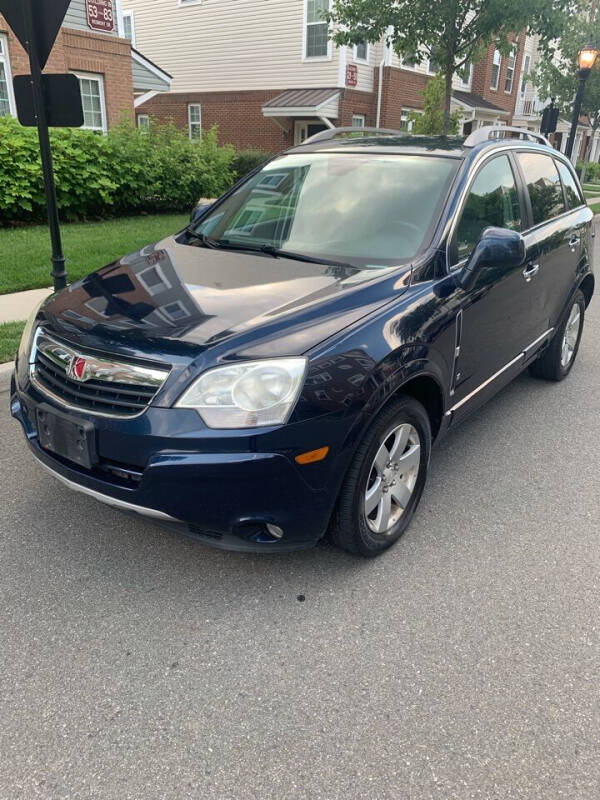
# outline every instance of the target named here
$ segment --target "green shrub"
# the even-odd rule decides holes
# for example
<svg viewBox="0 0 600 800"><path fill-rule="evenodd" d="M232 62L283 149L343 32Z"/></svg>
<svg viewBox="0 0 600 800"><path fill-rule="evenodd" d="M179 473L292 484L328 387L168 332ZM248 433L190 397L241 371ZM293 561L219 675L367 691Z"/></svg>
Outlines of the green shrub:
<svg viewBox="0 0 600 800"><path fill-rule="evenodd" d="M586 182L591 182L593 183L600 182L600 163L589 161L586 170ZM581 177L583 165L583 161L579 160L577 164L577 174Z"/></svg>
<svg viewBox="0 0 600 800"><path fill-rule="evenodd" d="M189 210L200 196L216 197L232 184L235 174L233 166L235 151L231 146L219 147L216 129L209 130L200 140L190 141L186 133L172 125L154 126L147 132L123 123L105 135L78 129L51 130L51 139L60 214L64 220L72 221L128 213ZM0 118L0 225L45 220L45 198L36 130L22 127L11 117Z"/></svg>
<svg viewBox="0 0 600 800"><path fill-rule="evenodd" d="M236 174L236 179L240 179L261 165L272 156L268 153L257 149L243 149L236 152L235 158L232 163L232 169Z"/></svg>

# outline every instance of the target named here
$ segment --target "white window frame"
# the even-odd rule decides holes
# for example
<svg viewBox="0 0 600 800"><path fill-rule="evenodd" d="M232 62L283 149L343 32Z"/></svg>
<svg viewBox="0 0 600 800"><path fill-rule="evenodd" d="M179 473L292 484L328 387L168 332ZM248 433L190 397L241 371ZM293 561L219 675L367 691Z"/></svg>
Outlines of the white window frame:
<svg viewBox="0 0 600 800"><path fill-rule="evenodd" d="M302 48L302 62L314 63L331 61L333 56L333 44L331 38L328 38L327 47L327 54L322 56L307 56L307 39L308 25L321 24L323 23L308 23L308 0L303 0L303 25ZM333 0L329 0L329 10L331 10Z"/></svg>
<svg viewBox="0 0 600 800"><path fill-rule="evenodd" d="M352 128L356 128L358 129L366 127L366 115L362 114L352 114ZM360 120L360 124L354 124L359 120Z"/></svg>
<svg viewBox="0 0 600 800"><path fill-rule="evenodd" d="M138 114L136 117L136 127L145 131L149 130L150 122L150 118L149 114ZM147 124L140 124L142 119L147 120Z"/></svg>
<svg viewBox="0 0 600 800"><path fill-rule="evenodd" d="M529 81L528 77L531 67L531 54L524 54L521 73L521 77L520 96L524 97L526 93L527 85Z"/></svg>
<svg viewBox="0 0 600 800"><path fill-rule="evenodd" d="M125 35L124 22L127 17L130 21L131 31L131 39L129 40L134 48L136 45L135 19L134 10L124 10L121 16L123 21L123 25L122 32L123 38L127 38Z"/></svg>
<svg viewBox="0 0 600 800"><path fill-rule="evenodd" d="M469 63L469 70L468 75L466 80L461 76L459 76L460 83L463 88L470 89L472 86L473 72L474 66L473 68L473 63Z"/></svg>
<svg viewBox="0 0 600 800"><path fill-rule="evenodd" d="M516 71L517 55L517 50L513 49L510 54L507 61L507 68L505 80L504 92L509 95L513 93L514 87L514 80ZM506 88L509 81L509 73L510 75L510 89Z"/></svg>
<svg viewBox="0 0 600 800"><path fill-rule="evenodd" d="M161 314L170 322L174 324L180 323L191 316L189 311L183 303L179 300L173 300L162 305L159 310ZM177 306L182 313L183 311L182 317L175 317L167 309L168 306Z"/></svg>
<svg viewBox="0 0 600 800"><path fill-rule="evenodd" d="M145 290L150 296L154 296L172 288L170 283L166 277L160 265L158 264L152 264L140 271L136 276L139 282ZM145 274L153 270L159 278L159 283L151 285L145 281Z"/></svg>
<svg viewBox="0 0 600 800"><path fill-rule="evenodd" d="M78 71L71 71L79 80L88 80L97 81L99 85L100 100L102 124L100 128L85 125L81 126L82 129L100 131L106 133L108 129L105 90L103 73L90 73Z"/></svg>
<svg viewBox="0 0 600 800"><path fill-rule="evenodd" d="M200 125L200 136L202 133L202 107L200 103L188 103L188 135L191 140L196 140L197 137L192 136L192 125ZM197 122L196 120L192 121L191 116L191 112L192 108L198 108L199 112L199 119Z"/></svg>
<svg viewBox="0 0 600 800"><path fill-rule="evenodd" d="M355 62L368 65L370 62L370 43L365 41L366 51L366 57L362 58L357 55L357 49L359 45L354 44L353 51L353 59Z"/></svg>
<svg viewBox="0 0 600 800"><path fill-rule="evenodd" d="M490 83L490 89L494 91L498 91L502 64L502 56L499 50L495 49L493 58L492 75L492 79ZM494 69L497 65L497 71L495 84L493 80Z"/></svg>
<svg viewBox="0 0 600 800"><path fill-rule="evenodd" d="M13 88L12 75L9 50L8 47L8 38L5 34L0 32L0 41L2 45L2 53L0 56L0 60L4 65L7 87L9 110L10 115L16 116L16 107Z"/></svg>

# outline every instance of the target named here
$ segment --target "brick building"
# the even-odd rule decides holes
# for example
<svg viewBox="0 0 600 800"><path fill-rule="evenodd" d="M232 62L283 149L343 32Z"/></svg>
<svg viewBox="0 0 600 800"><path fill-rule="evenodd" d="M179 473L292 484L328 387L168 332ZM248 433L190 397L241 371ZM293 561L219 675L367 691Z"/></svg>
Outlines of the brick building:
<svg viewBox="0 0 600 800"><path fill-rule="evenodd" d="M437 68L430 61L406 66L384 42L337 48L329 39L327 23L323 22L320 13L328 8L330 0L277 0L276 4L255 0L224 3L219 0L123 0L123 12L135 43L174 75L171 93L151 96L135 110L142 125L150 116L162 121L170 119L193 135L218 123L221 142L276 151L303 140L307 136L329 126L379 126L408 129L410 112L423 109L422 90ZM454 79L453 108L461 109L465 134L479 125L511 122L517 98L525 36L519 36L512 55L504 58L491 47L485 58L465 75Z"/></svg>
<svg viewBox="0 0 600 800"><path fill-rule="evenodd" d="M126 31L120 11L120 0L107 0L106 6L112 12L105 31L91 30L86 0L72 0L46 67L47 72L71 72L79 78L84 110L86 128L105 131L123 118L134 119L134 104L137 96L146 96L150 93L166 91L170 88L170 76L132 48L131 43L124 35ZM0 116L8 114L16 115L12 78L17 75L29 73L29 62L27 54L2 16L0 14Z"/></svg>

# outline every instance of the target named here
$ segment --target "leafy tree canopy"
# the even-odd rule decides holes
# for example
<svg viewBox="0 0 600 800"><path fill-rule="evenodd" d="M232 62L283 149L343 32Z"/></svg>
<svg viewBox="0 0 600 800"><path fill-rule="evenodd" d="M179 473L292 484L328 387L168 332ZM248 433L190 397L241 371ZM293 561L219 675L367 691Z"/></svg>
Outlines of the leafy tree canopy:
<svg viewBox="0 0 600 800"><path fill-rule="evenodd" d="M578 0L335 0L329 18L335 25L334 41L340 45L356 44L366 41L373 43L385 38L399 56L408 62L430 58L436 62L445 79L444 132L450 132L450 107L453 75L479 59L491 43L495 42L501 52L508 53L513 45L514 34L526 28L540 36L542 47L548 47L563 27L565 15L576 10Z"/></svg>

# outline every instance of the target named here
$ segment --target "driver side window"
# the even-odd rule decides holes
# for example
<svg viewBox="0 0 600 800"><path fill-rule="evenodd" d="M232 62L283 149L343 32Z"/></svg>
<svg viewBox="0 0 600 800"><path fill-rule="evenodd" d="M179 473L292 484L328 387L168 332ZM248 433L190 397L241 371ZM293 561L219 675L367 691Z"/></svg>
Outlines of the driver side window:
<svg viewBox="0 0 600 800"><path fill-rule="evenodd" d="M458 262L466 260L473 250L483 231L491 226L521 231L522 225L520 203L513 171L508 157L504 155L493 159L481 169L472 185L460 218L456 233L456 250Z"/></svg>

